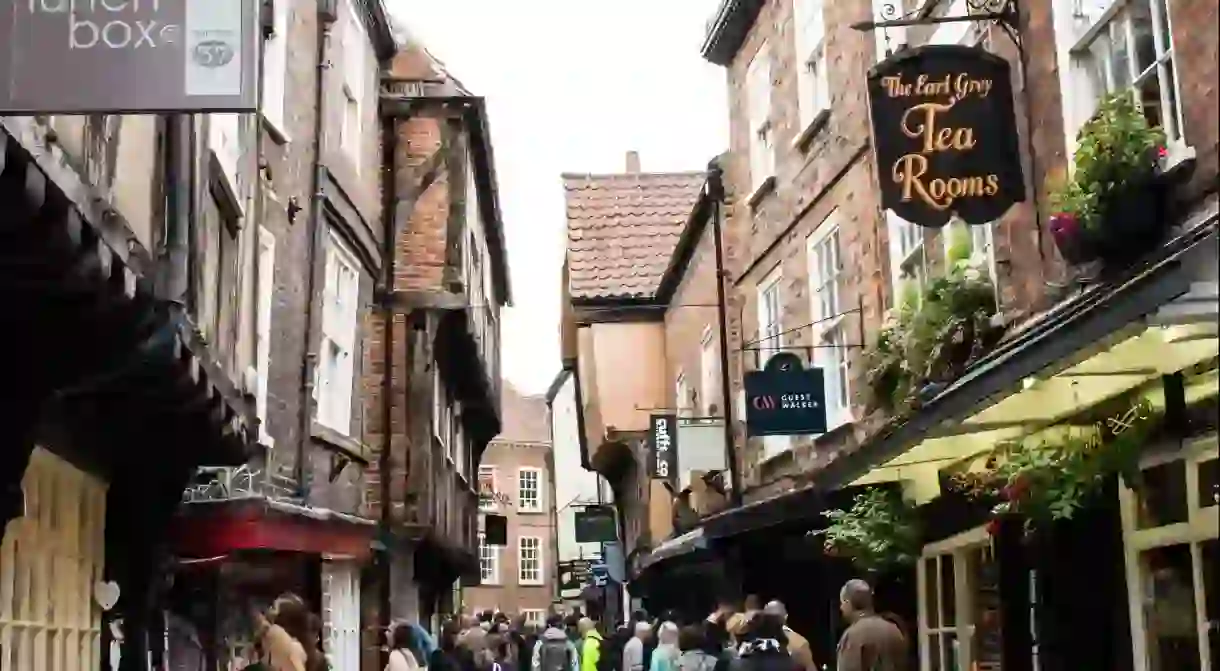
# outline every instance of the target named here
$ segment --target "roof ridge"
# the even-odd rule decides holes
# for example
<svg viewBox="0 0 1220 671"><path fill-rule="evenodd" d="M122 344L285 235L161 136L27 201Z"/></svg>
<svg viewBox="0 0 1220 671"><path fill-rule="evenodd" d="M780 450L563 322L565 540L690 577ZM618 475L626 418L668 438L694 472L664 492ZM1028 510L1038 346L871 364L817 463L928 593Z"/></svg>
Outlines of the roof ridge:
<svg viewBox="0 0 1220 671"><path fill-rule="evenodd" d="M599 173L565 172L561 172L561 178L567 179L572 178L596 178L619 177L658 176L707 176L707 170L698 170L696 171L643 171L632 173L625 172L617 173Z"/></svg>

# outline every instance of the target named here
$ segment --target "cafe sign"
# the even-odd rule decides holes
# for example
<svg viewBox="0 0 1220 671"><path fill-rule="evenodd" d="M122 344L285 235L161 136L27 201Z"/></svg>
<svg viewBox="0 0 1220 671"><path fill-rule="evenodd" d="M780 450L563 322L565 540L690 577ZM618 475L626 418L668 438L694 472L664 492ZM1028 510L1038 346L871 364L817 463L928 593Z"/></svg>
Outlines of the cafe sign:
<svg viewBox="0 0 1220 671"><path fill-rule="evenodd" d="M877 65L869 74L868 85L874 148L881 191L882 207L917 225L939 229L955 217L975 226L998 220L1014 203L1024 201L1025 193L1014 108L1009 62L980 48L957 45L929 45L900 53Z"/></svg>
<svg viewBox="0 0 1220 671"><path fill-rule="evenodd" d="M815 434L824 433L827 428L824 375L821 369L803 367L800 357L788 352L782 352L771 356L763 370L746 372L745 381L747 436L773 436Z"/></svg>

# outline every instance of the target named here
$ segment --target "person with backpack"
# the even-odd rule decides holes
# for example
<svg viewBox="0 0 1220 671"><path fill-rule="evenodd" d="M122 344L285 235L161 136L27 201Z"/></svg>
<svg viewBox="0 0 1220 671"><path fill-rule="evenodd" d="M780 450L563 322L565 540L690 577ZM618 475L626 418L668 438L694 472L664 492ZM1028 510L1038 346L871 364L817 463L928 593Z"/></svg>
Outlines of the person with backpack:
<svg viewBox="0 0 1220 671"><path fill-rule="evenodd" d="M580 671L580 657L576 646L570 641L564 627L562 615L552 614L547 619L545 629L534 646L532 656L531 665L532 671Z"/></svg>

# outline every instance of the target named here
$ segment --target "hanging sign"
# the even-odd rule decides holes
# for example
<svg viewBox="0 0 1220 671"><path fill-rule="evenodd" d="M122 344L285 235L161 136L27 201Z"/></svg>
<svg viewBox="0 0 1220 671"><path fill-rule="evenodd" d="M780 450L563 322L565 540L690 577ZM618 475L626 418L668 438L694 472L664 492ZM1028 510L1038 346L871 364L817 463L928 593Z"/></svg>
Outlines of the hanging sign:
<svg viewBox="0 0 1220 671"><path fill-rule="evenodd" d="M650 479L666 480L672 483L677 480L677 454L678 444L677 417L673 414L650 415L650 428L648 437L649 455L649 469Z"/></svg>
<svg viewBox="0 0 1220 671"><path fill-rule="evenodd" d="M259 0L8 0L0 14L0 114L28 114L256 112L259 54Z"/></svg>
<svg viewBox="0 0 1220 671"><path fill-rule="evenodd" d="M789 352L780 352L769 359L763 370L746 372L745 381L747 436L775 436L825 433L826 429L825 390L823 371L817 368L804 368L799 357Z"/></svg>
<svg viewBox="0 0 1220 671"><path fill-rule="evenodd" d="M587 506L583 510L575 511L574 522L575 542L580 543L603 543L617 540L617 522L614 508L610 506Z"/></svg>
<svg viewBox="0 0 1220 671"><path fill-rule="evenodd" d="M956 216L974 226L998 220L1014 203L1023 201L1025 196L1009 62L980 48L957 45L929 45L905 51L877 65L869 74L868 85L874 149L881 191L882 207L917 225L939 229Z"/></svg>

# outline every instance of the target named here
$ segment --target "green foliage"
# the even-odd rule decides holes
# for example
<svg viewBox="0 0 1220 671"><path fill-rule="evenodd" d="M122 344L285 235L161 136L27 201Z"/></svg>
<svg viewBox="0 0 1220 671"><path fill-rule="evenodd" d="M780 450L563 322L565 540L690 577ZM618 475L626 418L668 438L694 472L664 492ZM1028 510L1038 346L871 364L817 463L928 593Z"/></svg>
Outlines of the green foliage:
<svg viewBox="0 0 1220 671"><path fill-rule="evenodd" d="M981 269L984 260L978 256L954 262L947 273L930 281L915 305L901 304L897 314L881 329L875 342L865 353L865 376L871 392L874 406L903 411L914 403L921 388L930 382L950 382L962 373L969 361L984 353L992 328L989 321L997 309L993 285Z"/></svg>
<svg viewBox="0 0 1220 671"><path fill-rule="evenodd" d="M823 513L829 522L828 528L815 532L824 537L824 549L829 555L849 558L859 569L878 573L914 563L918 558L921 546L921 540L915 509L898 494L881 488L874 488L857 495L849 510L830 510Z"/></svg>
<svg viewBox="0 0 1220 671"><path fill-rule="evenodd" d="M1027 531L1041 524L1071 518L1101 489L1108 477L1119 474L1129 485L1137 481L1139 453L1157 424L1152 409L1146 402L1141 402L1119 417L1086 431L1073 430L1032 447L1016 444L1001 446L997 466L980 478L958 477L957 484L977 495L985 494L999 497L1001 501L992 512L997 515L1019 515L1025 519Z"/></svg>
<svg viewBox="0 0 1220 671"><path fill-rule="evenodd" d="M1151 127L1129 91L1102 101L1094 116L1082 126L1077 137L1078 143L1073 159L1074 169L1071 178L1050 193L1052 207L1055 212L1074 216L1086 230L1100 231L1104 223L1101 218L1104 206L1114 193L1131 183L1148 178L1156 168L1165 140L1164 132L1159 128Z"/></svg>

